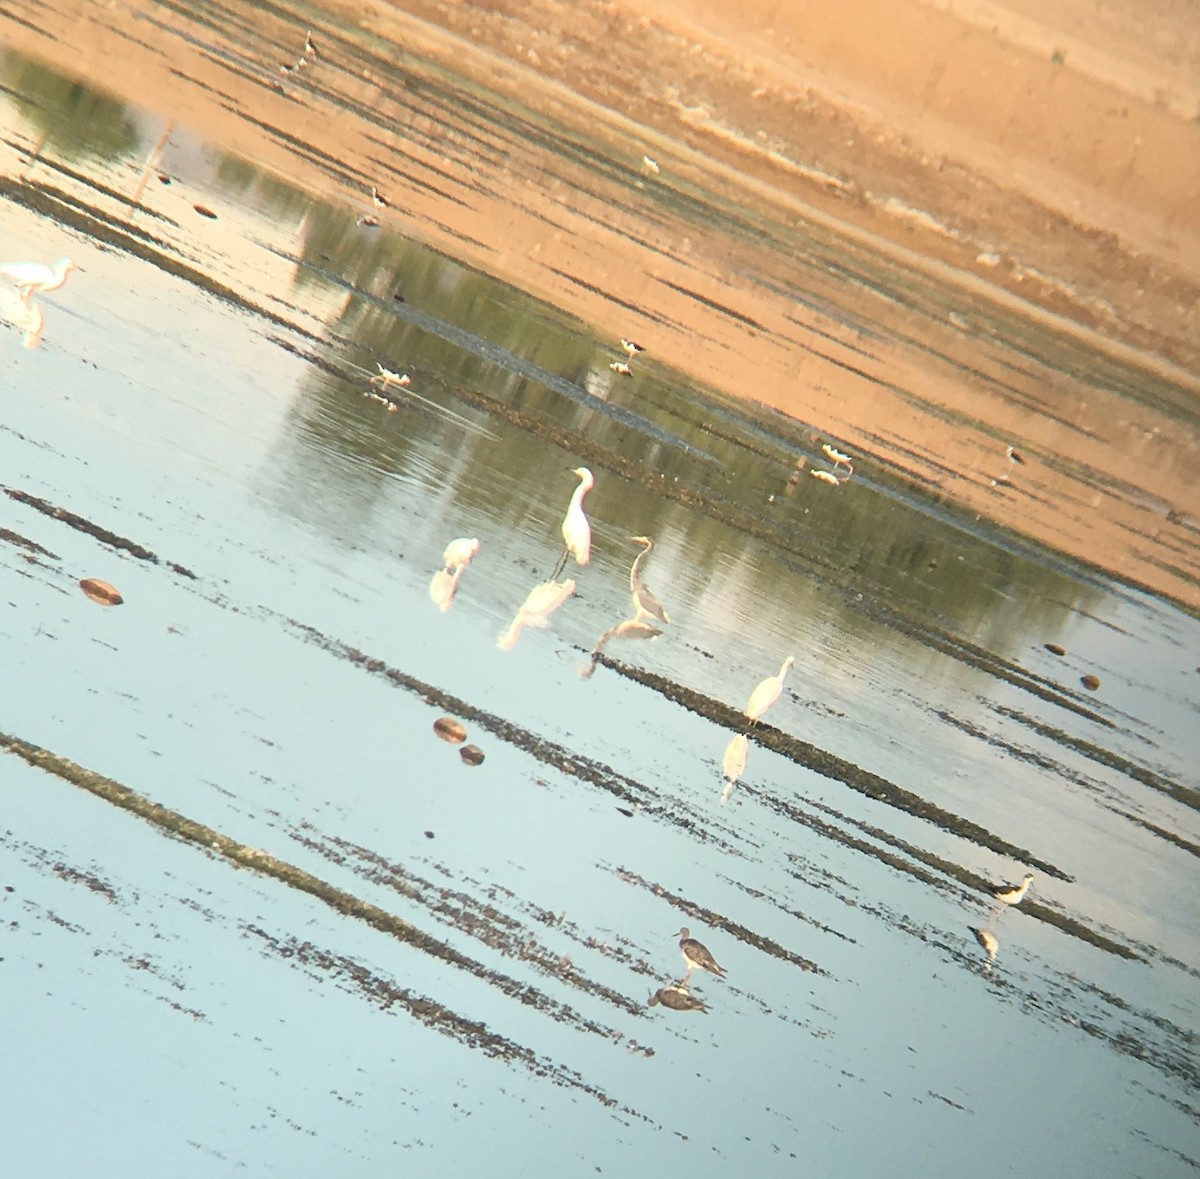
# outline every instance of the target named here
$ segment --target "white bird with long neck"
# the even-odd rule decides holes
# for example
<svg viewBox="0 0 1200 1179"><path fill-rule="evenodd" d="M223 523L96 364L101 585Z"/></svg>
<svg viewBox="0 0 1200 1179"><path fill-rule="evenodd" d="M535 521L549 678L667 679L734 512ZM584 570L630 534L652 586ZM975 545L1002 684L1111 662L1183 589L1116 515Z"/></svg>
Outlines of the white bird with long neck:
<svg viewBox="0 0 1200 1179"><path fill-rule="evenodd" d="M758 684L751 694L745 710L745 715L753 722L757 722L778 698L781 693L785 676L794 663L794 657L789 656L784 660L778 675L766 678Z"/></svg>
<svg viewBox="0 0 1200 1179"><path fill-rule="evenodd" d="M581 480L571 498L561 529L565 545L563 553L550 579L555 581L565 566L568 556L574 556L576 563L581 566L587 565L590 559L591 529L582 507L584 496L594 487L594 477L587 467L578 467L571 472Z"/></svg>
<svg viewBox="0 0 1200 1179"><path fill-rule="evenodd" d="M41 263L10 263L0 264L0 276L7 278L15 284L22 299L27 303L34 293L46 293L62 288L70 272L79 269L76 263L66 258L60 258L52 267Z"/></svg>

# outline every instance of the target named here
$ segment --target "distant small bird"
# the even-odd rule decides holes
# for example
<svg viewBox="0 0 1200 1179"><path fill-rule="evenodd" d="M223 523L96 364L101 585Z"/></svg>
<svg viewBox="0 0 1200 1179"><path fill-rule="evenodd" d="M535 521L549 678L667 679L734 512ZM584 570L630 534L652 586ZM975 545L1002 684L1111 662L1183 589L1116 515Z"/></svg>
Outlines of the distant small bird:
<svg viewBox="0 0 1200 1179"><path fill-rule="evenodd" d="M1014 446L1010 445L1007 448L1007 456L1012 463L1017 464L1024 465L1026 461L1022 454Z"/></svg>
<svg viewBox="0 0 1200 1179"><path fill-rule="evenodd" d="M66 258L59 258L52 267L41 263L24 262L0 264L0 276L7 278L15 284L22 300L27 303L34 293L44 294L62 288L70 272L79 269L76 263Z"/></svg>
<svg viewBox="0 0 1200 1179"><path fill-rule="evenodd" d="M313 40L311 30L306 33L304 52L305 57L316 57L318 53Z"/></svg>
<svg viewBox="0 0 1200 1179"><path fill-rule="evenodd" d="M794 663L794 657L789 656L784 661L777 676L768 677L759 683L752 692L744 713L752 722L756 722L774 703L781 693L785 676Z"/></svg>
<svg viewBox="0 0 1200 1179"><path fill-rule="evenodd" d="M832 461L838 465L851 464L851 456L837 450L833 445L827 443L822 446L823 453Z"/></svg>
<svg viewBox="0 0 1200 1179"><path fill-rule="evenodd" d="M444 569L448 572L453 573L467 567L480 549L480 541L476 538L458 538L450 542L444 551L442 560Z"/></svg>
<svg viewBox="0 0 1200 1179"><path fill-rule="evenodd" d="M582 506L584 497L594 487L594 477L587 467L577 467L573 471L580 481L571 498L561 529L565 545L563 553L550 580L556 579L566 563L568 557L573 555L578 565L583 566L588 565L590 558L591 528Z"/></svg>
<svg viewBox="0 0 1200 1179"><path fill-rule="evenodd" d="M644 347L634 341L628 339L622 338L620 342L622 347L629 357L633 357L645 351Z"/></svg>
<svg viewBox="0 0 1200 1179"><path fill-rule="evenodd" d="M632 376L632 370L630 366L627 362L619 361L614 361L609 364L610 369L619 375L628 376Z"/></svg>
<svg viewBox="0 0 1200 1179"><path fill-rule="evenodd" d="M389 203L379 192L376 186L372 184L371 189L372 201L377 208L385 208L389 207Z"/></svg>
<svg viewBox="0 0 1200 1179"><path fill-rule="evenodd" d="M686 980L696 968L710 972L723 979L726 972L716 961L708 949L700 942L690 937L688 928L684 927L679 930L679 946L687 971Z"/></svg>
<svg viewBox="0 0 1200 1179"><path fill-rule="evenodd" d="M657 161L647 155L643 155L642 159L643 169L647 174L658 175L661 170Z"/></svg>
<svg viewBox="0 0 1200 1179"><path fill-rule="evenodd" d="M1022 902L1034 878L1032 873L1026 873L1023 877L1021 883L1016 886L1005 885L993 890L993 897L1001 905L1015 906Z"/></svg>
<svg viewBox="0 0 1200 1179"><path fill-rule="evenodd" d="M375 362L378 372L369 379L371 384L386 387L394 386L399 387L405 387L411 384L411 377L407 374L401 374L387 369L381 363Z"/></svg>
<svg viewBox="0 0 1200 1179"><path fill-rule="evenodd" d="M649 997L647 1005L651 1007L660 1003L664 1006L677 1011L698 1011L702 1013L707 1013L708 1009L704 1002L690 993L682 982L676 982L663 987Z"/></svg>
<svg viewBox="0 0 1200 1179"><path fill-rule="evenodd" d="M642 551L635 559L630 570L630 590L636 619L651 616L666 624L670 622L669 616L657 598L644 582L640 570L641 566L654 548L654 542L647 536L632 536L631 540L644 546Z"/></svg>

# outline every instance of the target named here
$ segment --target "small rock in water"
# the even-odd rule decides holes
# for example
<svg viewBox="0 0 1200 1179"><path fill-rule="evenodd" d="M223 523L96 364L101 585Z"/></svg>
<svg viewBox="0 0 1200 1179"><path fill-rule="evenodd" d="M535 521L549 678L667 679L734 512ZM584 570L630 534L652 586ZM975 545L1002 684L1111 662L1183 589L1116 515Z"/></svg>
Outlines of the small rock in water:
<svg viewBox="0 0 1200 1179"><path fill-rule="evenodd" d="M477 766L484 761L484 753L477 745L463 745L459 752L464 763L470 766Z"/></svg>
<svg viewBox="0 0 1200 1179"><path fill-rule="evenodd" d="M1081 684L1089 690L1094 691L1100 687L1100 679L1093 674L1088 674L1081 677Z"/></svg>
<svg viewBox="0 0 1200 1179"><path fill-rule="evenodd" d="M123 598L117 589L109 583L100 579L86 578L79 581L80 588L90 600L102 605L113 606L122 604Z"/></svg>
<svg viewBox="0 0 1200 1179"><path fill-rule="evenodd" d="M1046 650L1057 656L1065 656L1066 652L1063 647L1055 643L1048 643L1050 642L1044 644Z"/></svg>
<svg viewBox="0 0 1200 1179"><path fill-rule="evenodd" d="M460 744L465 740L466 734L465 727L458 721L451 717L443 716L434 721L433 730L440 739L452 744Z"/></svg>

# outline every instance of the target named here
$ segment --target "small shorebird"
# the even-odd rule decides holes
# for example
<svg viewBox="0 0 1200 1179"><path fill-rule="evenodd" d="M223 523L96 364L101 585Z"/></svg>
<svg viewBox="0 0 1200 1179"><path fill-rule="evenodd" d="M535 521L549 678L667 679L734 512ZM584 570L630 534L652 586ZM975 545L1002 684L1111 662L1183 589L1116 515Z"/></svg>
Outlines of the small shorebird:
<svg viewBox="0 0 1200 1179"><path fill-rule="evenodd" d="M572 472L581 480L571 498L561 529L565 544L563 553L551 577L552 581L556 579L564 567L569 556L573 555L578 565L586 566L590 559L591 529L582 506L584 496L594 487L594 477L587 467L577 467Z"/></svg>
<svg viewBox="0 0 1200 1179"><path fill-rule="evenodd" d="M34 293L44 294L59 289L64 285L70 272L79 269L76 263L66 258L59 258L52 267L41 263L33 263L29 262L0 264L0 276L7 278L15 284L22 300L27 303Z"/></svg>
<svg viewBox="0 0 1200 1179"><path fill-rule="evenodd" d="M1018 906L1024 898L1034 878L1032 873L1026 873L1023 877L1021 883L1015 886L1005 885L993 890L992 894L998 905Z"/></svg>
<svg viewBox="0 0 1200 1179"><path fill-rule="evenodd" d="M619 375L628 376L632 376L632 370L629 364L623 361L614 361L609 364L610 369Z"/></svg>
<svg viewBox="0 0 1200 1179"><path fill-rule="evenodd" d="M372 184L371 192L373 203L377 208L389 208L389 203L379 192L376 186Z"/></svg>
<svg viewBox="0 0 1200 1179"><path fill-rule="evenodd" d="M370 377L371 384L387 387L393 386L400 387L407 387L411 382L411 377L407 374L400 374L384 367L381 363L377 362L378 373Z"/></svg>
<svg viewBox="0 0 1200 1179"><path fill-rule="evenodd" d="M1008 458L1013 464L1024 465L1026 461L1021 453L1014 446L1009 445L1006 452Z"/></svg>
<svg viewBox="0 0 1200 1179"><path fill-rule="evenodd" d="M640 568L644 560L648 557L654 546L653 541L645 536L632 536L631 540L644 546L642 551L635 559L630 570L630 588L632 600L635 610L635 618L653 617L667 625L670 621L669 616L657 598L647 586L641 576Z"/></svg>
<svg viewBox="0 0 1200 1179"><path fill-rule="evenodd" d="M702 1013L707 1013L708 1009L704 1002L690 993L684 982L680 981L666 985L650 996L647 1002L647 1006L653 1006L660 1003L664 1006L677 1011L698 1011Z"/></svg>
<svg viewBox="0 0 1200 1179"><path fill-rule="evenodd" d="M304 58L315 57L318 55L312 36L311 29L306 34L304 50Z"/></svg>
<svg viewBox="0 0 1200 1179"><path fill-rule="evenodd" d="M620 342L623 349L630 358L632 358L645 351L644 347L634 341L628 339L622 338Z"/></svg>
<svg viewBox="0 0 1200 1179"><path fill-rule="evenodd" d="M836 449L833 445L827 443L822 446L823 453L832 461L837 465L850 465L852 460L850 456Z"/></svg>
<svg viewBox="0 0 1200 1179"><path fill-rule="evenodd" d="M810 472L811 476L834 486L840 486L841 481L836 474L827 471L814 469Z"/></svg>
<svg viewBox="0 0 1200 1179"><path fill-rule="evenodd" d="M660 167L656 160L647 155L643 155L642 160L643 169L647 174L654 175L658 175L660 171Z"/></svg>
<svg viewBox="0 0 1200 1179"><path fill-rule="evenodd" d="M696 968L710 972L723 979L726 971L715 960L710 952L702 943L690 937L688 928L684 927L679 930L679 946L687 971L684 982Z"/></svg>
<svg viewBox="0 0 1200 1179"><path fill-rule="evenodd" d="M781 693L785 676L794 663L794 657L789 656L782 665L778 675L766 678L757 685L751 694L745 710L745 715L753 722L757 722L778 698Z"/></svg>

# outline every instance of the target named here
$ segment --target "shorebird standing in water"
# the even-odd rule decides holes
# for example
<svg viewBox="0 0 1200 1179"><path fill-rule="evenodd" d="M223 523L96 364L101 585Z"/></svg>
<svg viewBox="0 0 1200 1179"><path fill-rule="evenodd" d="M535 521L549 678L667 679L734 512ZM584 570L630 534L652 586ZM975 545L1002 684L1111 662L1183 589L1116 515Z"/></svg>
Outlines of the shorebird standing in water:
<svg viewBox="0 0 1200 1179"><path fill-rule="evenodd" d="M620 342L623 349L630 358L632 358L645 351L644 347L636 342L628 339L622 338Z"/></svg>
<svg viewBox="0 0 1200 1179"><path fill-rule="evenodd" d="M584 496L594 487L594 477L587 467L578 467L571 472L581 479L571 498L561 529L565 545L562 555L551 577L552 582L557 578L565 566L568 557L573 555L578 565L583 566L588 565L590 558L591 528L582 506Z"/></svg>
<svg viewBox="0 0 1200 1179"><path fill-rule="evenodd" d="M684 927L679 930L679 946L687 971L684 982L696 968L705 970L723 979L726 971L717 963L709 950L697 940L690 937L688 928Z"/></svg>
<svg viewBox="0 0 1200 1179"><path fill-rule="evenodd" d="M785 660L777 676L769 677L760 682L752 692L745 710L745 715L753 722L757 722L778 698L781 693L785 676L794 663L794 657L789 656Z"/></svg>
<svg viewBox="0 0 1200 1179"><path fill-rule="evenodd" d="M997 904L997 912L1000 906L1012 906L1019 905L1024 898L1034 878L1032 873L1026 873L1023 877L1021 883L1015 886L1005 885L993 890L992 894Z"/></svg>

